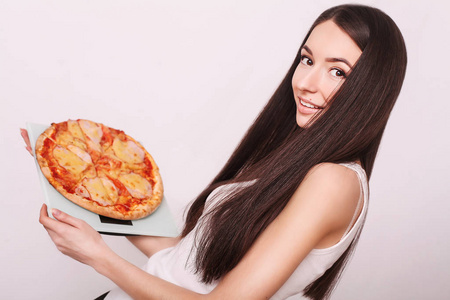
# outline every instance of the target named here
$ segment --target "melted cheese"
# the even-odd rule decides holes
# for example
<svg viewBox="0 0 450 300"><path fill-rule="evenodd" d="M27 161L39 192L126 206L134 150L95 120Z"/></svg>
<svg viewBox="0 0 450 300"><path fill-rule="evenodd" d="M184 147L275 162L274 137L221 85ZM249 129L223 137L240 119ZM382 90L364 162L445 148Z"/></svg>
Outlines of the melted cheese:
<svg viewBox="0 0 450 300"><path fill-rule="evenodd" d="M128 163L134 164L143 163L145 156L145 152L137 144L132 141L128 141L124 142L117 137L113 141L113 150L116 156L121 160Z"/></svg>
<svg viewBox="0 0 450 300"><path fill-rule="evenodd" d="M88 163L92 164L92 160L89 154L85 151L76 146L72 145L68 145L68 149L75 154L84 161Z"/></svg>
<svg viewBox="0 0 450 300"><path fill-rule="evenodd" d="M115 203L118 199L119 197L117 188L112 181L107 178L103 177L100 177L100 178L105 189L112 203Z"/></svg>
<svg viewBox="0 0 450 300"><path fill-rule="evenodd" d="M56 146L53 151L53 155L56 159L60 166L67 170L68 171L73 174L79 175L80 174L88 167L88 163L71 151L67 150L67 149L60 146Z"/></svg>
<svg viewBox="0 0 450 300"><path fill-rule="evenodd" d="M77 138L74 138L72 142L73 145L83 150L84 151L88 150L87 149L87 147L85 143L85 142Z"/></svg>
<svg viewBox="0 0 450 300"><path fill-rule="evenodd" d="M115 203L110 200L109 194L107 190L103 184L103 182L101 178L95 177L97 178L85 178L82 183L85 188L88 192L90 196L91 199L97 202L102 205L110 205Z"/></svg>
<svg viewBox="0 0 450 300"><path fill-rule="evenodd" d="M151 184L144 178L141 176L137 174L133 173L128 173L130 174L124 174L119 176L118 179L126 188L131 195L136 198L141 199L151 196L152 190Z"/></svg>
<svg viewBox="0 0 450 300"><path fill-rule="evenodd" d="M78 122L85 136L89 137L90 140L95 144L99 145L102 138L103 134L102 128L95 123L90 121L84 120L79 120Z"/></svg>
<svg viewBox="0 0 450 300"><path fill-rule="evenodd" d="M55 140L59 142L56 144L58 144L62 146L66 146L72 143L73 138L71 134L67 131L63 130L56 132Z"/></svg>
<svg viewBox="0 0 450 300"><path fill-rule="evenodd" d="M67 125L68 123L68 130L74 138L78 139L82 141L84 140L84 136L82 131L77 121L72 120L68 120Z"/></svg>

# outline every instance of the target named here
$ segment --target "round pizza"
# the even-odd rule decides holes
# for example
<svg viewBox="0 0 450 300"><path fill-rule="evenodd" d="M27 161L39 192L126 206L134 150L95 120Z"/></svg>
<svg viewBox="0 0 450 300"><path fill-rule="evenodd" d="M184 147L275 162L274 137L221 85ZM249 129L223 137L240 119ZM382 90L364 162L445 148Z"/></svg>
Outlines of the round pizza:
<svg viewBox="0 0 450 300"><path fill-rule="evenodd" d="M35 150L37 160L44 175L53 187L69 200L82 207L100 215L123 220L131 220L143 218L154 212L161 202L163 194L163 187L158 167L151 156L141 144L123 132L89 120L70 120L60 123L54 123L37 138Z"/></svg>

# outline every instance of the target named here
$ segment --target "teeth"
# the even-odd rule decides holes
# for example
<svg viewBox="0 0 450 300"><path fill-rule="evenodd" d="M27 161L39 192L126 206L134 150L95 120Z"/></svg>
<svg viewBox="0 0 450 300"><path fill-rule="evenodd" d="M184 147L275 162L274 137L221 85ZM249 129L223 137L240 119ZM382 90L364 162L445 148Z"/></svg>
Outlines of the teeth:
<svg viewBox="0 0 450 300"><path fill-rule="evenodd" d="M319 109L319 107L313 105L305 102L302 100L300 100L301 104L304 106L309 107L307 108Z"/></svg>

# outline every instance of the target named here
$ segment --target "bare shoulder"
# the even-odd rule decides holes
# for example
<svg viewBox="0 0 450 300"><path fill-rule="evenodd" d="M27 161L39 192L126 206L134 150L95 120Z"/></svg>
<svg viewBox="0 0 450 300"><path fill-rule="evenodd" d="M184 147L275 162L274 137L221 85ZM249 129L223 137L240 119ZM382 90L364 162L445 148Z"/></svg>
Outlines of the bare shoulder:
<svg viewBox="0 0 450 300"><path fill-rule="evenodd" d="M309 207L316 213L326 220L328 227L331 231L341 230L347 227L352 219L358 204L360 196L360 184L358 176L353 170L342 165L331 163L321 163L310 170L294 195L293 200L303 202L303 205Z"/></svg>
<svg viewBox="0 0 450 300"><path fill-rule="evenodd" d="M322 163L313 167L308 173L305 178L305 182L309 184L318 184L322 185L322 188L329 189L337 189L343 192L358 192L359 197L360 185L358 176L355 171L345 166L339 164L331 163Z"/></svg>

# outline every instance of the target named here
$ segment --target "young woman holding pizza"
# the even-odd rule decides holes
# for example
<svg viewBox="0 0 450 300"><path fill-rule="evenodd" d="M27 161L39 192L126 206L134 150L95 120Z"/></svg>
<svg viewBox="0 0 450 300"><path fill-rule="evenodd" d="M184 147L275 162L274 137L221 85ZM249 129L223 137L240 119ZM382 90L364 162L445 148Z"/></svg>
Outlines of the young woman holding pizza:
<svg viewBox="0 0 450 300"><path fill-rule="evenodd" d="M95 230L84 222L57 210L52 212L56 220L49 217L45 205L41 209L40 220L59 250L65 254L88 265L117 284L118 288L106 294L106 299L249 299L323 299L329 296L357 241L364 222L368 204L368 182L387 120L400 91L406 70L406 51L402 35L393 21L378 9L356 5L343 5L329 9L319 16L304 39L290 69L270 100L221 171L192 204L188 212L184 229L179 238L144 237L129 237L130 241L150 258L146 266L140 269L121 258L110 249Z"/></svg>

